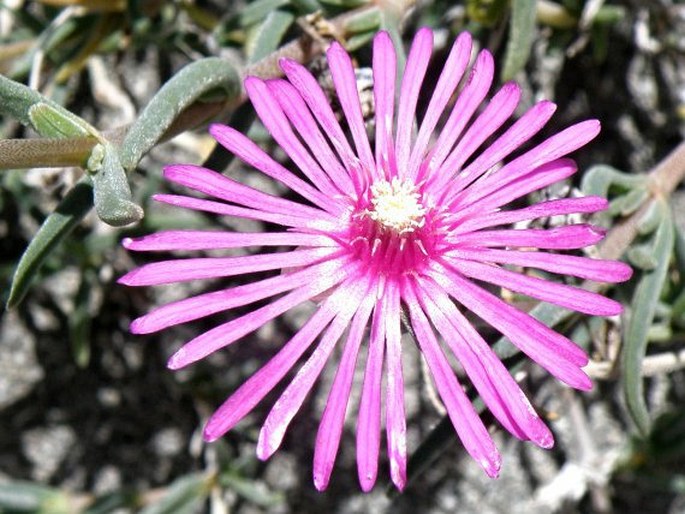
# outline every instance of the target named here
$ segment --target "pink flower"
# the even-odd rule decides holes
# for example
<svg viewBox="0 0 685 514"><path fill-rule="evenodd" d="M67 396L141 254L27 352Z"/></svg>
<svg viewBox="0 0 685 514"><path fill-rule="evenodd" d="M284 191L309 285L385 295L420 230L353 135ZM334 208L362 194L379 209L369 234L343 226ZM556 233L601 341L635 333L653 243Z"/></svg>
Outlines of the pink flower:
<svg viewBox="0 0 685 514"><path fill-rule="evenodd" d="M556 105L543 100L504 130L500 130L520 102L519 86L507 82L477 115L493 80L493 58L487 50L481 51L439 134L435 130L468 67L473 41L465 32L455 42L420 123L415 125L415 110L432 51L432 31L422 28L414 39L395 106L396 54L388 34L380 31L373 43L375 146L369 144L350 56L335 42L326 54L346 124L341 126L317 81L303 66L285 59L280 64L288 80L245 79L245 88L262 122L299 170L296 174L283 167L242 134L228 126L213 125L210 131L217 141L248 164L302 197L291 200L271 195L196 165L172 165L163 170L166 178L216 200L176 195L156 195L158 201L190 209L268 222L283 227L277 232L245 233L171 230L124 242L127 249L139 251L212 250L257 246L292 247L287 251L240 256L175 259L144 265L119 279L124 285L144 286L276 270L272 277L167 304L132 322L131 331L144 334L273 297L272 302L218 326L186 343L168 360L170 369L179 369L237 341L297 305L316 298L320 302L314 314L284 346L218 409L205 426L205 438L212 442L230 430L264 398L314 344L314 350L272 408L260 432L257 454L264 460L277 450L289 425L338 343L343 351L316 438L313 472L315 487L326 489L337 453L356 366L365 367L357 424L357 465L362 490L368 491L376 481L381 435L381 404L384 408L391 479L400 490L406 484L406 430L400 336L403 307L456 432L470 455L493 477L498 474L501 459L490 435L464 392L445 352L456 357L490 411L512 435L549 449L554 439L510 374L464 315L467 309L510 339L519 349L565 384L586 391L592 384L581 368L588 362L585 352L569 340L477 284L482 281L589 315L615 316L623 310L617 302L586 290L510 269L523 267L600 282L620 282L629 278L632 270L623 263L547 251L579 249L602 240L603 230L583 223L548 229L510 229L509 224L551 216L594 212L607 208L606 200L596 197L549 200L527 207L502 210L504 205L573 175L577 165L566 156L597 136L601 124L593 119L571 126L514 158L510 155L536 134L552 116Z"/></svg>

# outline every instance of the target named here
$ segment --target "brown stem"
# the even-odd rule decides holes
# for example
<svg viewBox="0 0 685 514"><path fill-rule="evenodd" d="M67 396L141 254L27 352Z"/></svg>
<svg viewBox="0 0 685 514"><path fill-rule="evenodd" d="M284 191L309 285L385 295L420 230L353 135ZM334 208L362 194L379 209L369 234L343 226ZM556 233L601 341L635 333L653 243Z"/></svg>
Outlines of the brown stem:
<svg viewBox="0 0 685 514"><path fill-rule="evenodd" d="M93 147L98 141L88 136L82 138L57 139L51 138L21 139L12 139L0 140L0 169L17 169L41 167L83 166L87 160Z"/></svg>

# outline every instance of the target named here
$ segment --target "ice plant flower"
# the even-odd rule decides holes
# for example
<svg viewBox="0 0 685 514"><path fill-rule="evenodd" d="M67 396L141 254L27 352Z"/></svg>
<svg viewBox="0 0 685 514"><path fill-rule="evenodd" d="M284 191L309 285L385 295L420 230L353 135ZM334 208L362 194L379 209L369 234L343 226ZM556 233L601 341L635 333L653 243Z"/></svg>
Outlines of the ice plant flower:
<svg viewBox="0 0 685 514"><path fill-rule="evenodd" d="M549 121L556 105L543 100L504 128L520 100L520 88L507 82L483 107L493 79L493 58L487 50L480 51L468 73L473 40L464 32L455 41L419 123L415 111L432 52L433 34L426 28L418 32L409 51L396 105L396 52L387 33L381 31L373 41L374 148L367 137L352 61L341 45L333 42L326 54L344 119L342 126L317 81L301 64L285 59L280 64L286 79L247 78L244 86L262 122L299 171L287 170L240 132L218 123L209 129L216 140L250 166L295 192L298 199L277 197L196 165L172 165L164 169L165 178L214 199L161 193L156 200L183 208L266 222L280 228L256 233L168 230L123 243L134 251L218 250L251 247L291 247L286 251L222 257L182 258L146 264L119 279L124 285L143 286L274 271L272 276L163 305L132 322L133 333L145 334L273 297L271 301L190 340L169 359L169 368L177 370L237 341L295 306L313 299L319 303L311 317L270 360L230 396L205 425L204 437L211 442L229 431L279 383L311 347L315 346L269 413L259 435L257 455L265 460L277 450L289 425L338 344L342 352L316 437L313 468L314 485L321 490L327 487L340 442L356 365L364 368L356 428L357 468L362 489L368 491L377 478L383 412L391 477L398 488L405 486L407 458L400 315L403 308L445 408L466 450L492 478L498 474L501 459L491 437L463 389L447 357L452 353L497 421L514 436L548 449L554 439L506 368L464 315L468 310L503 334L519 349L563 383L583 391L592 387L582 368L589 360L580 347L482 286L487 283L588 315L613 316L622 312L621 304L598 294L523 271L524 268L604 283L628 280L632 269L622 263L557 252L582 248L602 240L603 230L584 223L551 228L508 228L514 223L552 216L596 212L608 206L601 197L564 198L505 209L506 204L575 174L577 165L566 156L596 137L601 127L596 119L575 124L525 151L518 150Z"/></svg>

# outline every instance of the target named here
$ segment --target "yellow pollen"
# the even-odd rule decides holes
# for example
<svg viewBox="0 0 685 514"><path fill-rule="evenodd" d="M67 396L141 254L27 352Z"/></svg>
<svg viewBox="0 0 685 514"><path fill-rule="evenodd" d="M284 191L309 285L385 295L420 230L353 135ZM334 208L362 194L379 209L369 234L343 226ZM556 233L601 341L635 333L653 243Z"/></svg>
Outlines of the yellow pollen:
<svg viewBox="0 0 685 514"><path fill-rule="evenodd" d="M420 196L414 184L403 181L398 178L393 178L391 182L384 180L375 183L371 188L371 199L372 207L365 213L372 219L384 227L400 235L410 233L424 225L426 210L420 201Z"/></svg>

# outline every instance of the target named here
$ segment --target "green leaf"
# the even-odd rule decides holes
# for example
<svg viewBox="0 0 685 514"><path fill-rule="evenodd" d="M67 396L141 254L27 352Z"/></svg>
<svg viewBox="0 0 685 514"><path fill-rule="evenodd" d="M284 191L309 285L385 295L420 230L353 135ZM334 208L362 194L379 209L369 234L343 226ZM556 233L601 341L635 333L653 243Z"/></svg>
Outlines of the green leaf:
<svg viewBox="0 0 685 514"><path fill-rule="evenodd" d="M656 230L661 220L661 214L657 202L651 202L647 208L644 214L638 221L637 226L639 235L644 236L650 234Z"/></svg>
<svg viewBox="0 0 685 514"><path fill-rule="evenodd" d="M272 12L289 4L289 0L256 0L241 10L239 20L241 27L248 27L257 23L264 19Z"/></svg>
<svg viewBox="0 0 685 514"><path fill-rule="evenodd" d="M39 514L68 514L68 499L62 491L34 483L21 481L12 481L12 482L0 484L0 512L24 513Z"/></svg>
<svg viewBox="0 0 685 514"><path fill-rule="evenodd" d="M102 161L95 164L91 162L88 168L97 166L92 175L94 191L94 204L99 217L105 222L113 226L122 226L139 221L144 215L142 208L133 202L130 188L125 171L113 146L108 143L101 147L103 150Z"/></svg>
<svg viewBox="0 0 685 514"><path fill-rule="evenodd" d="M254 63L265 57L275 51L280 45L282 39L289 28L295 19L294 15L288 12L279 10L275 10L268 14L262 23L256 25L250 31L248 39L245 45L245 50L249 58L249 63Z"/></svg>
<svg viewBox="0 0 685 514"><path fill-rule="evenodd" d="M366 33L370 31L377 31L381 24L381 11L377 8L368 8L355 13L350 13L349 17L346 18L343 27L343 32L348 35ZM350 44L348 36L348 43L346 46L349 50Z"/></svg>
<svg viewBox="0 0 685 514"><path fill-rule="evenodd" d="M126 491L115 491L100 496L81 513L84 514L113 514L132 511L135 504L136 497L133 493Z"/></svg>
<svg viewBox="0 0 685 514"><path fill-rule="evenodd" d="M650 418L643 395L642 362L645 355L650 327L653 322L656 308L667 274L669 264L674 246L674 233L670 210L666 202L660 202L661 220L653 238L653 255L657 262L657 266L653 270L643 273L636 288L624 337L622 360L623 370L622 381L628 409L639 430L644 436L650 432Z"/></svg>
<svg viewBox="0 0 685 514"><path fill-rule="evenodd" d="M0 75L0 113L6 114L16 119L25 125L30 126L39 134L44 137L81 137L89 135L98 138L100 137L96 129L82 119L61 106L24 85Z"/></svg>
<svg viewBox="0 0 685 514"><path fill-rule="evenodd" d="M159 502L150 505L141 511L140 514L194 514L198 508L205 500L211 488L214 479L213 475L209 475L202 473L195 473L183 477L174 481L169 487L166 493Z"/></svg>
<svg viewBox="0 0 685 514"><path fill-rule="evenodd" d="M219 89L223 90L226 99L235 99L241 93L241 82L240 75L230 63L222 58L210 57L193 62L182 69L167 82L153 98L127 132L120 149L120 162L126 171L132 171L141 159L162 137L180 113L206 93Z"/></svg>
<svg viewBox="0 0 685 514"><path fill-rule="evenodd" d="M509 35L506 47L504 65L502 73L502 81L511 80L517 72L523 69L528 61L535 35L536 7L536 0L512 0L512 8Z"/></svg>
<svg viewBox="0 0 685 514"><path fill-rule="evenodd" d="M65 115L64 109L58 109L44 102L40 102L31 106L28 111L28 115L32 125L36 131L44 137L53 138L60 138L83 137L96 134L95 129L91 127L81 119L73 115Z"/></svg>
<svg viewBox="0 0 685 514"><path fill-rule="evenodd" d="M72 231L91 209L93 204L93 188L89 177L84 177L73 187L56 208L45 220L36 235L32 240L22 256L14 274L7 304L7 308L13 308L19 303L26 293L33 278L46 258L55 247Z"/></svg>
<svg viewBox="0 0 685 514"><path fill-rule="evenodd" d="M627 216L638 210L645 201L650 197L650 192L646 189L641 188L637 189L634 189L612 201L609 208L609 213L613 216Z"/></svg>
<svg viewBox="0 0 685 514"><path fill-rule="evenodd" d="M284 498L282 494L269 491L264 483L245 478L234 472L223 473L220 478L220 482L222 486L229 488L250 502L261 507L272 507L284 503Z"/></svg>
<svg viewBox="0 0 685 514"><path fill-rule="evenodd" d="M581 183L581 190L586 195L595 195L603 197L607 197L611 186L616 185L626 190L639 189L646 189L647 180L647 176L642 174L637 175L624 173L610 166L604 165L597 165L590 168L583 176Z"/></svg>
<svg viewBox="0 0 685 514"><path fill-rule="evenodd" d="M658 261L656 257L653 253L653 248L651 244L644 244L640 245L633 245L627 252L626 256L632 265L645 271L649 271L655 269L658 265Z"/></svg>

